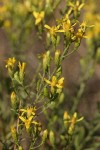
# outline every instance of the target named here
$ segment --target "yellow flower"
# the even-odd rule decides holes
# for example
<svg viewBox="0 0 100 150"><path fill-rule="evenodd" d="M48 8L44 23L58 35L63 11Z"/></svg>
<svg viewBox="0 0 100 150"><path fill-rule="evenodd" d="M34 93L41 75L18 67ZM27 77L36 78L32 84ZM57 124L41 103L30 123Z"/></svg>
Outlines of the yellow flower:
<svg viewBox="0 0 100 150"><path fill-rule="evenodd" d="M46 24L47 25L44 25L45 28L49 30L50 35L56 35L57 32L64 32L64 30L59 30L59 26L54 26L50 27L50 26Z"/></svg>
<svg viewBox="0 0 100 150"><path fill-rule="evenodd" d="M65 111L63 118L64 120L64 124L67 129L68 127L67 131L68 129L68 134L72 135L75 129L75 127L76 123L81 121L85 118L83 117L82 117L78 119L77 117L77 113L75 112L71 118L68 113Z"/></svg>
<svg viewBox="0 0 100 150"><path fill-rule="evenodd" d="M62 27L65 32L73 29L72 26L76 25L75 24L71 26L71 22L69 18L68 14L66 14L62 21Z"/></svg>
<svg viewBox="0 0 100 150"><path fill-rule="evenodd" d="M31 124L38 125L40 124L36 121L32 121L34 116L30 116L27 118L25 118L21 116L19 116L19 118L23 123L24 121L24 123L26 130L30 130L29 129L31 126Z"/></svg>
<svg viewBox="0 0 100 150"><path fill-rule="evenodd" d="M32 122L33 116L31 116L27 119L23 118L25 117L19 116L19 118L23 123L24 121L25 126L27 130L30 128Z"/></svg>
<svg viewBox="0 0 100 150"><path fill-rule="evenodd" d="M84 34L82 30L80 29L78 29L78 31L75 36L76 36L76 39L89 38L86 36L84 36Z"/></svg>
<svg viewBox="0 0 100 150"><path fill-rule="evenodd" d="M65 111L63 117L64 120L69 120L70 118L70 117L67 111Z"/></svg>
<svg viewBox="0 0 100 150"><path fill-rule="evenodd" d="M73 124L74 125L78 122L82 121L84 118L85 117L82 117L78 119L77 118L77 113L75 112L71 118L68 113L65 111L64 114L63 119L69 123Z"/></svg>
<svg viewBox="0 0 100 150"><path fill-rule="evenodd" d="M83 117L82 117L78 119L77 118L77 113L75 112L72 117L70 121L72 124L76 124L76 123L81 121L85 118Z"/></svg>
<svg viewBox="0 0 100 150"><path fill-rule="evenodd" d="M18 65L19 69L19 76L21 81L23 81L25 72L26 63L24 61L21 65L20 61Z"/></svg>
<svg viewBox="0 0 100 150"><path fill-rule="evenodd" d="M24 73L25 67L26 67L26 63L24 61L22 64L19 62L18 66L20 70L20 72Z"/></svg>
<svg viewBox="0 0 100 150"><path fill-rule="evenodd" d="M85 3L81 3L81 5L78 0L76 2L76 3L69 2L69 6L73 9L71 10L78 11L79 11L83 8L84 4Z"/></svg>
<svg viewBox="0 0 100 150"><path fill-rule="evenodd" d="M83 120L83 117L82 117L79 119L77 119L77 113L75 112L72 117L70 121L67 121L71 123L70 124L68 131L69 134L72 135L75 129L75 125L78 121L79 122Z"/></svg>
<svg viewBox="0 0 100 150"><path fill-rule="evenodd" d="M37 25L44 19L45 13L44 11L38 12L34 11L33 13L33 17L34 16L36 20L35 21L35 25Z"/></svg>
<svg viewBox="0 0 100 150"><path fill-rule="evenodd" d="M58 20L56 21L60 24L58 25L62 27L62 31L64 32L73 31L73 26L77 25L76 24L75 22L72 26L71 23L71 22L69 18L69 14L66 14L62 20Z"/></svg>
<svg viewBox="0 0 100 150"><path fill-rule="evenodd" d="M8 59L5 67L8 68L9 68L13 69L16 62L16 60L13 56L13 58L10 58Z"/></svg>
<svg viewBox="0 0 100 150"><path fill-rule="evenodd" d="M22 112L21 116L23 116L26 112L27 115L27 117L34 116L35 116L36 107L29 107L26 109L20 109L21 113Z"/></svg>
<svg viewBox="0 0 100 150"><path fill-rule="evenodd" d="M58 81L56 76L53 76L51 81L50 81L45 78L44 79L45 82L47 83L52 87L56 87L62 89L63 87L64 82L64 78L63 77L60 79Z"/></svg>

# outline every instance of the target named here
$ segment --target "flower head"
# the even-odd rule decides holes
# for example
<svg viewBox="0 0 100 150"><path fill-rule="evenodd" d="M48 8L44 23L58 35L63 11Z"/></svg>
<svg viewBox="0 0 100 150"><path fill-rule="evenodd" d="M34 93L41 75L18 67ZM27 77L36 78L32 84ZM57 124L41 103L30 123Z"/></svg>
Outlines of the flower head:
<svg viewBox="0 0 100 150"><path fill-rule="evenodd" d="M66 33L73 33L74 29L73 28L74 25L75 27L76 23L72 24L70 19L69 18L69 14L66 14L63 18L62 20L57 20L57 22L58 22L60 27L61 27L63 32Z"/></svg>
<svg viewBox="0 0 100 150"><path fill-rule="evenodd" d="M69 2L69 5L73 11L79 11L83 8L84 4L85 3L81 3L81 5L78 0L76 2L76 3Z"/></svg>
<svg viewBox="0 0 100 150"><path fill-rule="evenodd" d="M54 93L54 90L57 89L62 89L64 84L64 78L63 77L60 79L58 81L56 76L53 76L51 80L52 81L50 81L45 78L44 77L44 81L48 84L49 84L50 87L51 85L51 92Z"/></svg>
<svg viewBox="0 0 100 150"><path fill-rule="evenodd" d="M72 117L70 116L69 115L65 110L63 118L64 120L64 124L66 128L67 126L68 130L68 134L72 135L75 129L75 127L76 123L81 121L85 118L83 117L82 117L78 119L77 117L77 113L75 112Z"/></svg>
<svg viewBox="0 0 100 150"><path fill-rule="evenodd" d="M33 117L32 115L27 117L19 116L19 119L23 122L25 127L27 131L29 130L32 124L34 124L36 126L41 124L34 120L33 122L34 115Z"/></svg>
<svg viewBox="0 0 100 150"><path fill-rule="evenodd" d="M26 63L24 61L22 64L19 62L18 66L21 73L25 73L24 72L26 66Z"/></svg>
<svg viewBox="0 0 100 150"><path fill-rule="evenodd" d="M24 121L24 124L27 130L30 128L32 122L33 116L31 116L28 118L27 119L21 116L19 116L19 118L23 123Z"/></svg>
<svg viewBox="0 0 100 150"><path fill-rule="evenodd" d="M35 116L36 107L29 107L26 109L20 109L21 113L22 112L21 116L24 116L22 115L27 114L27 117L34 116Z"/></svg>
<svg viewBox="0 0 100 150"><path fill-rule="evenodd" d="M11 58L8 59L5 67L8 68L9 68L13 69L16 62L16 61L15 57Z"/></svg>
<svg viewBox="0 0 100 150"><path fill-rule="evenodd" d="M36 20L35 21L35 25L37 25L44 19L45 13L44 11L38 12L34 11L33 13L33 17L34 16Z"/></svg>
<svg viewBox="0 0 100 150"><path fill-rule="evenodd" d="M25 71L26 63L24 61L21 65L20 61L18 65L19 69L19 76L21 81L23 81L25 73Z"/></svg>
<svg viewBox="0 0 100 150"><path fill-rule="evenodd" d="M51 81L50 81L45 78L44 79L46 83L47 83L52 87L63 88L63 84L64 78L63 77L60 79L58 81L56 76L53 76Z"/></svg>
<svg viewBox="0 0 100 150"><path fill-rule="evenodd" d="M64 32L64 31L59 29L59 24L58 26L54 26L50 27L50 26L46 24L44 27L49 30L50 35L52 36L56 35L57 32Z"/></svg>

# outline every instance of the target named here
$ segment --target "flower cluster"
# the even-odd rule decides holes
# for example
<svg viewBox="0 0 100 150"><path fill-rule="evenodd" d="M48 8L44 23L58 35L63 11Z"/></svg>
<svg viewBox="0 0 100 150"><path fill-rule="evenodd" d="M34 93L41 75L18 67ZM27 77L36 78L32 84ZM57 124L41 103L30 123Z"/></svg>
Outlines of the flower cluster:
<svg viewBox="0 0 100 150"><path fill-rule="evenodd" d="M61 20L57 20L58 25L57 26L53 26L51 27L48 25L47 24L44 26L48 31L47 37L49 38L49 36L51 40L54 45L57 45L59 41L58 42L59 37L58 33L63 33L64 35L64 39L65 37L66 42L72 41L73 42L80 43L80 42L82 38L86 38L88 37L84 35L88 26L87 25L85 21L81 23L80 24L78 29L76 30L78 31L75 31L75 27L78 23L77 21L73 23L72 23L70 19L70 15L67 13Z"/></svg>
<svg viewBox="0 0 100 150"><path fill-rule="evenodd" d="M100 36L100 21L99 12L96 10L100 10L96 7L98 7L98 4L97 6L95 1L91 3L91 1L90 3L89 1L85 7L85 10L84 17L86 20L88 24L94 24L94 27L89 29L87 32L88 37L92 39L95 39L93 38L98 39Z"/></svg>
<svg viewBox="0 0 100 150"><path fill-rule="evenodd" d="M51 80L52 81L50 81L45 78L44 77L44 81L51 87L51 93L54 93L55 91L59 93L57 89L61 89L62 90L64 83L64 77L62 77L62 78L58 80L56 76L53 76Z"/></svg>
<svg viewBox="0 0 100 150"><path fill-rule="evenodd" d="M18 110L22 113L21 114L19 117L20 121L21 119L22 125L24 125L27 131L29 131L29 130L33 124L34 125L36 129L37 125L39 128L41 125L41 124L35 120L36 114L36 108L34 107L29 107L26 109L22 109ZM23 124L23 123L24 123L25 124Z"/></svg>
<svg viewBox="0 0 100 150"><path fill-rule="evenodd" d="M77 113L75 112L71 118L67 111L65 111L64 114L63 118L64 120L64 124L67 129L69 135L72 135L75 129L75 127L76 123L81 121L85 118L82 117L78 119L77 118Z"/></svg>
<svg viewBox="0 0 100 150"><path fill-rule="evenodd" d="M26 64L25 62L21 63L22 62L18 62L18 66L19 70L17 72L15 69L16 67L15 62L16 64L16 60L13 56L13 58L9 58L6 62L6 66L5 66L8 70L8 72L11 78L15 80L19 83L21 83L19 84L23 83L24 78L25 74L25 70Z"/></svg>

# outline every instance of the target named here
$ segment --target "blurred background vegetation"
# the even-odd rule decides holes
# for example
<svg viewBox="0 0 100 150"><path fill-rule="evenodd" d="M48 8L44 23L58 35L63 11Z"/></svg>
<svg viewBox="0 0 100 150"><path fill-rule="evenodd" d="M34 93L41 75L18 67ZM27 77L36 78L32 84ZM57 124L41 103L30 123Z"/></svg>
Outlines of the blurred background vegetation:
<svg viewBox="0 0 100 150"><path fill-rule="evenodd" d="M62 125L62 119L63 114L66 110L72 114L76 111L81 115L79 116L84 116L84 120L76 128L70 150L100 150L100 9L99 11L100 2L97 0L87 0L79 16L79 20L86 20L88 25L94 25L94 28L89 28L86 34L89 38L82 40L81 44L78 51L69 56L63 63L63 76L65 77L64 94L58 104L53 106L49 111L48 117L45 113L45 117L41 115L40 119L45 127L53 130L56 136L59 131L60 134L63 130L63 134L65 134L63 129L60 130L60 125ZM53 25L55 22L55 20L60 18L62 14L66 4L70 0L40 0L42 1L34 0L0 0L0 142L1 138L5 144L9 138L10 125L13 121L11 109L10 104L10 94L12 89L11 82L6 70L5 66L6 60L10 57L14 57L22 61L25 61L27 65L26 78L25 83L28 84L32 79L37 68L39 59L38 58L38 54L42 54L46 47L45 42L46 38L43 27L45 23L46 24ZM44 20L42 22L39 26L36 25L35 18L33 12L36 11L41 11L44 10L45 14ZM63 141L61 146L58 138L56 144L59 150L61 150L66 141L62 136ZM46 143L42 149L52 149L52 146L50 144ZM60 44L59 49L62 49L62 44ZM0 147L2 150L2 141ZM23 149L27 150L27 146ZM83 1L79 1L82 3ZM51 120L48 119L51 118Z"/></svg>

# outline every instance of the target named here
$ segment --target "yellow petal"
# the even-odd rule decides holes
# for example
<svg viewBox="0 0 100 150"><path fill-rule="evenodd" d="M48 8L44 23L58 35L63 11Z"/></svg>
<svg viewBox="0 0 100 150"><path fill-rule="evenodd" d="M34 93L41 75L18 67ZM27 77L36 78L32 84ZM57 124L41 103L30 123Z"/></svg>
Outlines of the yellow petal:
<svg viewBox="0 0 100 150"><path fill-rule="evenodd" d="M37 18L39 14L38 12L34 11L33 14L34 17Z"/></svg>
<svg viewBox="0 0 100 150"><path fill-rule="evenodd" d="M37 18L35 22L35 25L37 25L41 22L41 18Z"/></svg>
<svg viewBox="0 0 100 150"><path fill-rule="evenodd" d="M58 30L55 32L66 32L63 30Z"/></svg>
<svg viewBox="0 0 100 150"><path fill-rule="evenodd" d="M82 117L75 122L79 122L83 120L85 118L83 117Z"/></svg>
<svg viewBox="0 0 100 150"><path fill-rule="evenodd" d="M64 88L63 87L62 85L56 84L56 87L60 89Z"/></svg>
<svg viewBox="0 0 100 150"><path fill-rule="evenodd" d="M30 116L28 119L30 122L33 118L33 116Z"/></svg>
<svg viewBox="0 0 100 150"><path fill-rule="evenodd" d="M41 14L41 18L44 18L45 13L43 12L45 11L41 11L40 16Z"/></svg>
<svg viewBox="0 0 100 150"><path fill-rule="evenodd" d="M49 84L51 84L51 82L45 78L44 77L44 81Z"/></svg>
<svg viewBox="0 0 100 150"><path fill-rule="evenodd" d="M27 110L23 109L21 109L18 111L27 112Z"/></svg>
<svg viewBox="0 0 100 150"><path fill-rule="evenodd" d="M40 124L39 123L35 121L31 122L36 125Z"/></svg>
<svg viewBox="0 0 100 150"><path fill-rule="evenodd" d="M64 81L64 77L62 77L62 78L58 80L58 84L62 85Z"/></svg>
<svg viewBox="0 0 100 150"><path fill-rule="evenodd" d="M80 11L85 4L83 3L79 6L78 10Z"/></svg>
<svg viewBox="0 0 100 150"><path fill-rule="evenodd" d="M50 30L52 28L50 26L46 24L45 26L44 24L44 27Z"/></svg>
<svg viewBox="0 0 100 150"><path fill-rule="evenodd" d="M55 82L56 84L57 80L56 76L53 76L52 78L52 82Z"/></svg>
<svg viewBox="0 0 100 150"><path fill-rule="evenodd" d="M21 116L19 116L19 119L25 123L26 119Z"/></svg>

